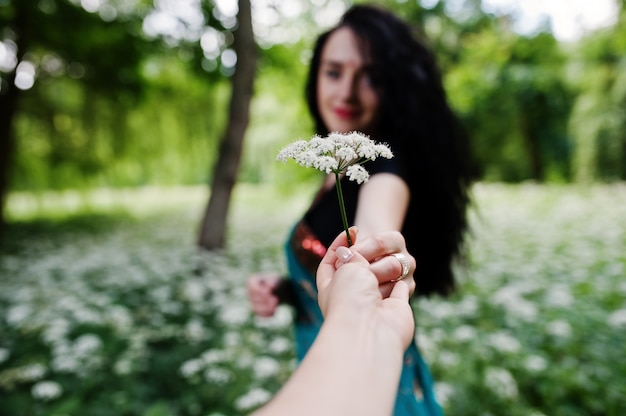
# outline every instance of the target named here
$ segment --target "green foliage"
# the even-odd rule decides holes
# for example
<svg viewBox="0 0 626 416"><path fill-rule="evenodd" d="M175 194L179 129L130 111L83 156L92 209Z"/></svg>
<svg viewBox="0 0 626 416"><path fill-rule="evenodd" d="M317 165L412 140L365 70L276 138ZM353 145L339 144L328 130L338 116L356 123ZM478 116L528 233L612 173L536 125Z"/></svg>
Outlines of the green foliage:
<svg viewBox="0 0 626 416"><path fill-rule="evenodd" d="M230 227L231 246L221 254L198 253L191 238L205 200L200 187L111 194L112 205L98 206L99 194L85 194L83 200L93 208L83 215L59 216L56 202L46 198L37 218L10 222L0 264L0 414L49 415L245 415L277 391L294 369L290 310L282 307L274 319L254 319L247 307L245 280L251 272L285 269L281 243L290 226L309 201L304 188L286 198L267 187L237 186ZM418 343L435 376L437 394L448 415L621 415L626 411L623 352L626 320L625 285L626 205L624 185L575 187L478 185L474 190L477 209L471 213L470 267L461 270L460 292L450 299L421 299L415 303ZM14 218L26 210L9 203Z"/></svg>
<svg viewBox="0 0 626 416"><path fill-rule="evenodd" d="M142 31L143 20L154 6L145 0L130 7L112 1L117 14L106 19L97 13L89 13L70 0L27 2L10 0L0 10L1 42L16 42L38 69L35 86L22 93L14 128L18 144L11 187L15 190L57 189L156 184L193 184L208 183L227 116L229 95L228 77L233 71L222 67L219 57L208 59L198 39L147 38ZM624 10L617 25L588 35L575 44L562 45L547 31L524 37L510 31L511 16L496 16L483 12L478 1L455 2L442 0L427 9L419 2L380 0L386 6L423 29L439 59L449 97L468 128L483 180L517 182L528 180L556 182L626 179L626 90ZM311 45L320 29L313 18L324 5L301 2L302 14L272 27L259 27L259 68L239 180L252 183L273 182L285 185L309 178L303 170L274 164L275 153L287 142L309 136L313 131L302 94ZM207 26L224 36L222 50L232 45L233 31L214 12L213 2L201 1L201 12ZM24 7L31 35L21 37L15 17ZM277 42L268 41L268 32L278 33ZM0 78L6 81L8 75L0 71Z"/></svg>
<svg viewBox="0 0 626 416"><path fill-rule="evenodd" d="M623 232L612 233L614 225L621 223L623 186L584 189L528 186L523 188L479 187L475 190L481 215L472 222L475 236L470 244L473 264L462 285L462 292L447 305L437 301L421 303L419 310L420 322L425 329L421 335L437 378L443 381L449 399L447 407L451 414L532 414L559 415L596 414L619 415L626 409L624 385L614 380L625 368L616 358L624 343L624 293L620 278L626 266L623 250L626 236ZM597 216L600 205L607 210Z"/></svg>
<svg viewBox="0 0 626 416"><path fill-rule="evenodd" d="M555 40L552 35L541 33L533 37L519 37L505 31L489 29L464 38L459 63L447 73L446 80L452 103L459 111L470 133L483 179L517 182L529 179L540 181L567 181L571 179L570 165L571 147L567 126L573 94L563 79L563 57Z"/></svg>
<svg viewBox="0 0 626 416"><path fill-rule="evenodd" d="M626 44L626 30L623 25L626 20L626 11L622 10L620 19L614 29L601 31L583 41L573 56L571 64L571 82L577 85L579 92L569 124L576 144L576 152L572 162L578 180L586 182L597 180L626 180L626 102L626 56L624 52Z"/></svg>
<svg viewBox="0 0 626 416"><path fill-rule="evenodd" d="M282 46L269 49L269 56L265 57L256 82L257 94L252 107L253 116L247 133L242 168L239 180L252 183L269 183L287 186L296 186L304 180L313 176L308 170L276 162L276 156L282 147L298 138L308 139L314 131L313 124L308 114L304 97L304 89L307 66L300 61L290 62L295 52L286 50ZM273 66L267 66L267 60L278 63L279 71ZM281 65L290 65L289 69L280 70ZM285 85L286 76L292 81Z"/></svg>
<svg viewBox="0 0 626 416"><path fill-rule="evenodd" d="M0 301L2 316L0 323L0 390L3 397L0 413L14 414L175 415L194 415L214 411L224 414L242 414L242 409L259 404L257 394L264 400L283 383L291 370L292 350L289 339L290 315L286 309L275 319L257 327L242 298L241 287L230 285L234 281L241 281L253 270L279 265L281 250L274 243L249 251L244 265L235 255L214 255L198 253L189 236L195 227L196 210L204 203L196 197L193 211L178 202L174 212L152 207L148 216L136 220L137 206L145 202L145 195L131 202L127 214L102 213L51 221L17 222L10 225L0 268L3 279ZM13 261L33 255L44 261L29 272ZM264 221L261 228L246 223L250 233L245 237L272 241L260 234L273 221ZM273 344L262 359L257 355L260 348ZM23 292L24 276L30 276L28 294ZM63 391L62 397L54 398L59 385ZM20 314L27 309L34 312L27 317ZM161 198L177 197L166 192ZM279 332L283 341L272 339Z"/></svg>
<svg viewBox="0 0 626 416"><path fill-rule="evenodd" d="M110 100L87 89L78 80L60 79L44 83L24 98L25 104L36 109L36 114L22 114L17 120L16 128L20 137L12 189L62 189L67 187L132 186L149 184L205 183L209 173L208 167L215 157L215 149L225 118L225 109L217 106L216 101L223 101L227 95L226 85L222 83L207 84L205 80L188 76L178 60L156 59L145 64L145 77L153 84L140 102L119 100L114 107Z"/></svg>

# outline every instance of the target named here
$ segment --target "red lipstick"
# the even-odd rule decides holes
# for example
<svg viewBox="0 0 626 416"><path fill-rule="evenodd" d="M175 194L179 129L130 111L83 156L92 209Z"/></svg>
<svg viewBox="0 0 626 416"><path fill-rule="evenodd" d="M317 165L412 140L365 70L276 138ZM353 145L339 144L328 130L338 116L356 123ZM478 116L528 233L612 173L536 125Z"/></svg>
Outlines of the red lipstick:
<svg viewBox="0 0 626 416"><path fill-rule="evenodd" d="M333 111L339 118L344 119L350 119L355 117L356 113L356 111L344 108L335 108Z"/></svg>

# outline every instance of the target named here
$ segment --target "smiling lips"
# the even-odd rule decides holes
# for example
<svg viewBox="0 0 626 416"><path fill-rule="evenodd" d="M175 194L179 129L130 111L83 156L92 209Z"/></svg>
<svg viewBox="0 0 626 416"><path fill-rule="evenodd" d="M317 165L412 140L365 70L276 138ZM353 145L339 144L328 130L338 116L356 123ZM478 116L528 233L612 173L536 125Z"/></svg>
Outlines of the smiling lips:
<svg viewBox="0 0 626 416"><path fill-rule="evenodd" d="M345 108L336 108L332 111L334 111L335 115L341 119L350 119L355 118L358 114L357 110L353 110Z"/></svg>

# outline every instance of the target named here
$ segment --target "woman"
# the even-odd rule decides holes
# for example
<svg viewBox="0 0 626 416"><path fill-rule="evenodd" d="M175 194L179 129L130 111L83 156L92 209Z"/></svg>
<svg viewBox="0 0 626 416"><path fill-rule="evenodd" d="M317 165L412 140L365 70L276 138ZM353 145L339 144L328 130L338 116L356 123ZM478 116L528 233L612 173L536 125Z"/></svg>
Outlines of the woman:
<svg viewBox="0 0 626 416"><path fill-rule="evenodd" d="M418 261L414 275L417 285L416 295L449 294L454 288L453 261L460 256L467 224L466 210L469 203L468 188L471 182L468 146L457 119L449 107L434 55L412 32L409 26L387 11L371 6L357 5L347 11L337 26L320 36L315 46L306 88L307 102L319 135L324 136L330 132L361 131L377 141L388 143L394 154L393 159L378 159L365 165L370 174L369 181L361 185L343 178L342 185L349 223L358 226L360 239L390 230L400 231L405 238L408 250ZM248 289L253 311L262 316L271 315L280 301L292 294L296 308L296 337L298 358L302 359L318 332L323 318L316 301L315 271L326 250L342 227L333 175L326 179L308 211L294 229L286 246L290 279L281 279L276 275L254 275L249 282ZM438 415L441 411L434 396L429 372L414 343L407 350L394 411L395 415Z"/></svg>

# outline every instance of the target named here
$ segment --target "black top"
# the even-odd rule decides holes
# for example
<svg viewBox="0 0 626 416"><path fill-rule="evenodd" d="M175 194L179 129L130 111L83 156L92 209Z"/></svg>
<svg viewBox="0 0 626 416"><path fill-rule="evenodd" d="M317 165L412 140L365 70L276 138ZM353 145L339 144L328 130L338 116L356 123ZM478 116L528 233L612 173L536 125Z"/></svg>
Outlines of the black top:
<svg viewBox="0 0 626 416"><path fill-rule="evenodd" d="M324 246L328 247L341 231L343 231L343 227L337 193L335 185L317 196L311 206L304 216L304 221L310 228ZM350 180L344 176L341 180L342 191L345 205L348 224L350 226L354 225L356 211L360 186L357 182ZM370 177L377 173L392 173L404 178L407 176L402 174L401 163L402 158L395 154L393 159L378 158L363 165L365 169L369 172Z"/></svg>

